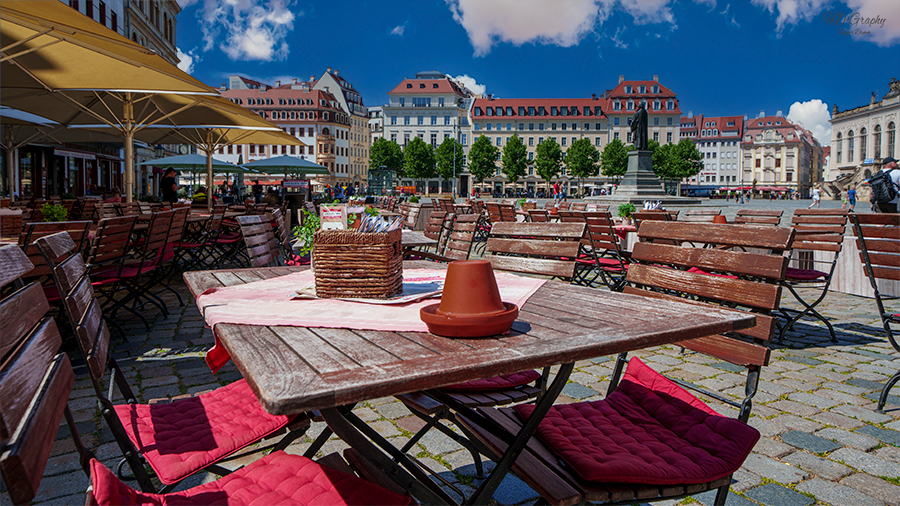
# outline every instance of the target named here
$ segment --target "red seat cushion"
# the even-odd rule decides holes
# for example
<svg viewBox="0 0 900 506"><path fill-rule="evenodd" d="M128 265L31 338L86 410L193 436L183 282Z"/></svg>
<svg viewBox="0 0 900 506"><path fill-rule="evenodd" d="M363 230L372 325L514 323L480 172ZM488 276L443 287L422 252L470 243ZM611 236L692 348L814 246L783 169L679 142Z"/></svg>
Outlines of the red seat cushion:
<svg viewBox="0 0 900 506"><path fill-rule="evenodd" d="M733 279L738 279L738 276L720 274L712 273L702 270L696 267L691 267L687 272L706 275L713 276L723 277Z"/></svg>
<svg viewBox="0 0 900 506"><path fill-rule="evenodd" d="M157 267L154 263L150 265L145 265L141 268L137 267L127 267L115 268L97 273L96 274L92 273L92 277L105 278L133 278L151 271Z"/></svg>
<svg viewBox="0 0 900 506"><path fill-rule="evenodd" d="M92 500L96 505L189 505L238 504L251 506L286 505L411 505L413 500L408 496L401 496L360 478L318 464L305 457L277 451L215 481L186 490L163 495L136 491L121 481L97 459L91 459Z"/></svg>
<svg viewBox="0 0 900 506"><path fill-rule="evenodd" d="M474 392L493 391L514 388L532 383L538 380L542 376L537 371L532 370L512 374L481 379L464 383L449 386L440 388L441 390L452 391L463 391Z"/></svg>
<svg viewBox="0 0 900 506"><path fill-rule="evenodd" d="M824 278L828 276L828 273L813 269L799 269L788 267L785 274L787 279L796 280L814 280L820 278Z"/></svg>
<svg viewBox="0 0 900 506"><path fill-rule="evenodd" d="M241 379L223 387L197 397L180 400L167 404L124 404L115 406L115 410L132 442L141 452L164 484L176 483L193 473L283 427L290 421L292 417L270 415L264 411L245 380Z"/></svg>
<svg viewBox="0 0 900 506"><path fill-rule="evenodd" d="M739 468L759 439L759 431L740 421L720 415L680 387L647 366L637 358L632 358L617 389L604 400L553 406L539 426L537 434L550 447L579 475L586 480L600 483L689 484L704 483L730 475ZM518 405L513 408L523 417L529 416L535 405Z"/></svg>

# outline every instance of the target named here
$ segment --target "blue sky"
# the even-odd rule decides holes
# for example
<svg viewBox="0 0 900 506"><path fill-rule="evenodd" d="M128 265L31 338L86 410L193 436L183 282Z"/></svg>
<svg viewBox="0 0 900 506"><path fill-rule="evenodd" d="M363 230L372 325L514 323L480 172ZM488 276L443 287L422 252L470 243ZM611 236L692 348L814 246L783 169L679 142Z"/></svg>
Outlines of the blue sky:
<svg viewBox="0 0 900 506"><path fill-rule="evenodd" d="M784 112L789 118L802 121L824 144L830 140L828 121L833 103L842 110L868 103L871 91L880 99L888 90L889 79L900 76L900 0L734 0L418 0L405 2L386 0L178 0L183 9L178 18L177 41L183 69L214 87L236 73L269 83L322 74L328 66L336 69L361 92L366 106L384 105L389 91L404 78L423 70L437 70L463 79L470 87L498 97L586 97L615 87L619 74L629 79L649 79L657 73L661 83L677 93L682 110L709 116Z"/></svg>

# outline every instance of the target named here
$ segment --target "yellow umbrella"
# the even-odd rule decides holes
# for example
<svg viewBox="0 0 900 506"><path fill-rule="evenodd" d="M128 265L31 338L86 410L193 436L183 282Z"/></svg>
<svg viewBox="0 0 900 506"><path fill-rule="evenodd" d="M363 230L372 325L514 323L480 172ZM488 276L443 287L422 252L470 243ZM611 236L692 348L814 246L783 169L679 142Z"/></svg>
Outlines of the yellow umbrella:
<svg viewBox="0 0 900 506"><path fill-rule="evenodd" d="M276 144L302 144L273 124L217 95L217 91L191 77L146 48L142 47L58 2L4 1L0 7L2 50L0 57L0 103L47 118L67 127L94 130L111 130L123 135L126 151L125 174L126 200L132 200L133 182L133 139L157 143L189 143L204 149L209 154L219 146L237 141Z"/></svg>

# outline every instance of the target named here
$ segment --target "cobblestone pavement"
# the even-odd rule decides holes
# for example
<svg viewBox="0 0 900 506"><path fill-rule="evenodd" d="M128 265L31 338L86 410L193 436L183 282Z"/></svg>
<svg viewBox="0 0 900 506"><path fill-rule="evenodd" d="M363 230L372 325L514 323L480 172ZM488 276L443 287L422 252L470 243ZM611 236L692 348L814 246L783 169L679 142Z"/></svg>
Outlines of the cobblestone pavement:
<svg viewBox="0 0 900 506"><path fill-rule="evenodd" d="M873 411L882 385L898 369L897 354L886 340L872 299L831 292L820 307L836 328L838 342L832 342L825 326L816 320L802 320L787 335L784 345L774 345L770 365L764 368L749 423L763 434L750 457L735 475L728 504L779 506L818 504L845 505L900 504L900 387L890 398L885 415ZM114 341L113 353L144 401L211 389L241 378L232 364L212 375L202 359L213 338L188 294L186 307L179 307L174 299L166 300L173 313L166 320L151 313L152 332L137 323L126 322L127 342ZM737 398L742 397L744 377L727 364L666 345L634 353L658 371ZM70 403L80 434L101 460L113 470L122 457L98 411L80 353L71 351L77 377ZM36 502L42 504L83 504L83 493L89 482L78 466L77 456L64 428L59 432ZM430 431L412 453L467 495L477 486L470 456L456 443L436 431ZM422 424L392 397L365 402L354 411L400 447ZM603 357L578 363L559 402L599 399L606 390L613 358ZM538 495L518 479L510 475L493 496L498 505L532 504ZM288 452L302 454L325 425L315 422L306 436L289 447ZM711 494L661 504L713 503ZM188 479L178 488L186 488L216 478L203 474ZM330 439L319 456L345 448L341 440ZM706 400L721 413L734 417L735 410L722 402ZM890 311L900 312L899 301L888 301ZM9 504L8 495L0 492L0 504ZM183 285L178 286L182 294L189 293ZM783 304L794 307L788 297ZM246 464L238 460L228 466Z"/></svg>

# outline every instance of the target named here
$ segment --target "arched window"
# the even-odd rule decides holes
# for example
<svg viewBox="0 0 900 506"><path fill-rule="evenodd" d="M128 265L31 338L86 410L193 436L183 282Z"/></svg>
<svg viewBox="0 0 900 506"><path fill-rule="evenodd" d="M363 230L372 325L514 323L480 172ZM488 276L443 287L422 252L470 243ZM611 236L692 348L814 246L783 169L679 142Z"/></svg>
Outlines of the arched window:
<svg viewBox="0 0 900 506"><path fill-rule="evenodd" d="M894 122L890 122L887 126L887 143L886 156L895 156L895 135L896 131Z"/></svg>
<svg viewBox="0 0 900 506"><path fill-rule="evenodd" d="M848 145L848 153L847 162L850 163L854 161L854 134L853 130L849 130L847 135Z"/></svg>
<svg viewBox="0 0 900 506"><path fill-rule="evenodd" d="M867 130L863 127L860 132L860 154L861 160L865 160L867 156Z"/></svg>
<svg viewBox="0 0 900 506"><path fill-rule="evenodd" d="M168 14L164 12L163 17L163 26L164 36L165 40L169 41L169 25Z"/></svg>
<svg viewBox="0 0 900 506"><path fill-rule="evenodd" d="M836 139L836 161L838 164L842 163L842 134L838 131Z"/></svg>
<svg viewBox="0 0 900 506"><path fill-rule="evenodd" d="M132 35L132 40L137 43L138 41L138 37L137 32L134 32Z"/></svg>
<svg viewBox="0 0 900 506"><path fill-rule="evenodd" d="M881 125L876 125L874 129L873 144L874 142L874 158L881 158L881 141L882 137L881 132Z"/></svg>

